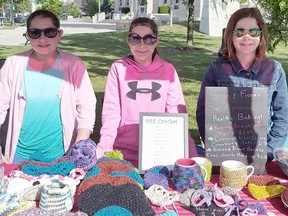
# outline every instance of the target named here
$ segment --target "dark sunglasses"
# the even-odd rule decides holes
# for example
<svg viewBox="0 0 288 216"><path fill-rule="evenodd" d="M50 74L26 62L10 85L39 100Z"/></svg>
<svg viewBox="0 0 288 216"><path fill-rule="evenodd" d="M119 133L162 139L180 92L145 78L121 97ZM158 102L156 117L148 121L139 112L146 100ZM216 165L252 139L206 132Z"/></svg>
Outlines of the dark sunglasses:
<svg viewBox="0 0 288 216"><path fill-rule="evenodd" d="M49 28L43 29L31 28L27 29L27 31L29 38L36 39L40 38L42 33L43 32L46 37L49 38L53 38L57 36L59 29L55 27L56 28Z"/></svg>
<svg viewBox="0 0 288 216"><path fill-rule="evenodd" d="M247 30L240 28L238 28L233 31L234 35L236 35L238 37L242 37L247 34L251 36L252 37L256 37L260 36L260 35L262 31L260 29L256 28L254 28Z"/></svg>
<svg viewBox="0 0 288 216"><path fill-rule="evenodd" d="M128 41L132 43L133 44L139 44L141 42L141 38L146 45L151 45L155 44L157 40L157 36L149 34L145 35L144 37L140 37L139 35L135 33L132 33L128 35Z"/></svg>

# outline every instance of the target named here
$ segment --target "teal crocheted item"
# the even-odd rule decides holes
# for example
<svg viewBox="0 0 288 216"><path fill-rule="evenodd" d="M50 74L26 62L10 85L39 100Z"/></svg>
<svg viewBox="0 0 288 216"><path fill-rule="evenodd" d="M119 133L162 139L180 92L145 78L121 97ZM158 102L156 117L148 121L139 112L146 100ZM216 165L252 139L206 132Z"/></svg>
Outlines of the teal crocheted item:
<svg viewBox="0 0 288 216"><path fill-rule="evenodd" d="M177 212L176 212L172 210L167 210L166 212L159 215L160 216L178 216Z"/></svg>
<svg viewBox="0 0 288 216"><path fill-rule="evenodd" d="M57 175L68 176L71 170L75 169L75 168L74 164L70 161L63 161L61 162L52 164L49 166L43 166L35 164L30 163L26 164L21 167L21 171L29 175L36 176L38 176L44 174L53 175Z"/></svg>
<svg viewBox="0 0 288 216"><path fill-rule="evenodd" d="M111 173L111 176L125 176L131 178L143 186L144 186L144 182L140 175L139 174L136 170L132 170L128 172L127 173L123 172L116 171Z"/></svg>
<svg viewBox="0 0 288 216"><path fill-rule="evenodd" d="M110 216L114 215L121 216L133 216L133 214L128 210L122 207L117 206L113 205L114 206L110 206L105 208L101 210L100 210L94 214L92 215L95 216Z"/></svg>

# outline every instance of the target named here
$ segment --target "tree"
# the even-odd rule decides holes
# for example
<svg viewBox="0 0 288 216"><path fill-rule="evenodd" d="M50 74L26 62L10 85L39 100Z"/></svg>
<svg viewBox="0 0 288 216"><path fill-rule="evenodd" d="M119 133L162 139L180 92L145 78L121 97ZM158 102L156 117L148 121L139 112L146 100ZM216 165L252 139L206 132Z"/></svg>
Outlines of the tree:
<svg viewBox="0 0 288 216"><path fill-rule="evenodd" d="M263 8L264 12L263 14L267 24L269 35L269 48L268 50L272 52L275 50L276 46L282 43L286 46L287 46L288 38L288 4L287 0L257 0L258 4Z"/></svg>
<svg viewBox="0 0 288 216"><path fill-rule="evenodd" d="M92 0L88 0L86 4L84 6L83 10L86 14L92 18L96 13L98 13L99 8L98 3L98 1Z"/></svg>

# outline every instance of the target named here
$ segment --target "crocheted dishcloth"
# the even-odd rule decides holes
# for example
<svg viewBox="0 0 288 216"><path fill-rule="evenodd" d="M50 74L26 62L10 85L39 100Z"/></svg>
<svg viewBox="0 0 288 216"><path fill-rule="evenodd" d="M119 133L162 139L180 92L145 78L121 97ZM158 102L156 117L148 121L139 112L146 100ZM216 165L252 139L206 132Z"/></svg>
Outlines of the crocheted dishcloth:
<svg viewBox="0 0 288 216"><path fill-rule="evenodd" d="M57 179L53 179L50 185L44 185L42 188L40 201L39 206L43 211L50 213L61 214L69 212L72 208L74 203L74 200L71 194L69 186L64 184L60 181Z"/></svg>
<svg viewBox="0 0 288 216"><path fill-rule="evenodd" d="M36 151L32 154L31 155L29 159L29 161L38 161L46 163L49 163L53 161L55 159L50 159L45 157L43 153L39 151Z"/></svg>
<svg viewBox="0 0 288 216"><path fill-rule="evenodd" d="M250 185L250 183L260 186L276 185L280 184L280 181L279 180L272 177L266 177L253 175L249 178L248 182Z"/></svg>
<svg viewBox="0 0 288 216"><path fill-rule="evenodd" d="M96 164L97 160L97 146L95 142L92 139L88 138L88 139L79 141L74 143L71 147L71 154L68 156L67 157L74 163L75 167L79 168L83 168L86 172L87 171L93 167Z"/></svg>
<svg viewBox="0 0 288 216"><path fill-rule="evenodd" d="M185 205L186 206L190 206L191 204L191 199L192 195L195 191L196 190L191 188L189 189L188 189L181 194L179 196L179 202Z"/></svg>
<svg viewBox="0 0 288 216"><path fill-rule="evenodd" d="M96 165L91 169L89 171L86 175L79 187L79 194L83 193L84 192L93 185L96 184L106 184L119 185L127 183L133 183L137 185L142 189L144 184L143 180L138 172L131 166L129 166L121 162L114 160L113 160L106 162L98 161Z"/></svg>
<svg viewBox="0 0 288 216"><path fill-rule="evenodd" d="M253 197L257 200L261 199L268 198L280 197L282 193L283 193L286 188L285 186L279 185L260 186L258 186L254 184L248 184L248 190L252 196Z"/></svg>
<svg viewBox="0 0 288 216"><path fill-rule="evenodd" d="M0 194L0 214L1 216L4 215L9 212L12 211L20 206L20 202L19 198L17 194L7 194L7 191L5 191Z"/></svg>
<svg viewBox="0 0 288 216"><path fill-rule="evenodd" d="M144 216L155 216L155 212L147 201L147 200L143 192L136 184L130 183L120 185L102 184L97 184L93 185L89 188L83 193L79 196L78 205L79 209L89 215L108 215L127 216L131 215Z"/></svg>
<svg viewBox="0 0 288 216"><path fill-rule="evenodd" d="M68 176L71 170L75 169L75 168L74 164L70 161L64 161L62 162L50 164L50 166L44 166L33 164L27 164L22 166L21 171L29 175L38 176L44 174L53 175L57 175Z"/></svg>
<svg viewBox="0 0 288 216"><path fill-rule="evenodd" d="M66 157L62 157L60 158L59 158L55 160L50 163L46 163L37 161L24 161L19 164L18 165L16 168L16 170L20 170L23 168L21 167L27 164L33 164L46 167L51 166L49 165L59 163L64 161L68 161L70 160Z"/></svg>
<svg viewBox="0 0 288 216"><path fill-rule="evenodd" d="M121 151L117 150L114 150L110 151L106 152L105 151L104 156L115 159L123 160L124 158L124 157Z"/></svg>
<svg viewBox="0 0 288 216"><path fill-rule="evenodd" d="M31 208L27 210L14 215L15 216L54 216L57 214L53 213L48 213L39 208L33 207L35 208ZM69 212L61 214L59 215L64 216L87 216L87 214L83 212L79 211L75 212Z"/></svg>
<svg viewBox="0 0 288 216"><path fill-rule="evenodd" d="M147 189L152 185L154 184L161 185L166 189L169 187L169 183L168 182L170 174L170 173L167 167L165 166L154 166L146 171L143 178L144 180L144 188Z"/></svg>
<svg viewBox="0 0 288 216"><path fill-rule="evenodd" d="M163 186L159 185L152 185L146 190L144 190L144 192L146 196L150 200L152 204L158 206L162 207L173 204L175 201L179 201L179 195L177 191L170 191L166 190Z"/></svg>
<svg viewBox="0 0 288 216"><path fill-rule="evenodd" d="M12 211L8 212L7 215L11 215L9 216L15 215L19 213L23 212L31 208L36 207L36 203L37 202L33 201L20 200L19 205L19 207L18 207Z"/></svg>

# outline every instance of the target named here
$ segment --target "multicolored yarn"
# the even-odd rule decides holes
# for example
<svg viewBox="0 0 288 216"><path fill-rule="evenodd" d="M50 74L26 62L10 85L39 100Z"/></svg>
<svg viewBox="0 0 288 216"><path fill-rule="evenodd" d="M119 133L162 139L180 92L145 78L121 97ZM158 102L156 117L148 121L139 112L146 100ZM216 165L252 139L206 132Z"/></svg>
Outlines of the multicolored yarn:
<svg viewBox="0 0 288 216"><path fill-rule="evenodd" d="M202 174L202 171L199 165L197 164L191 167L187 167L179 166L176 164L174 165L173 174L173 178L175 189L181 192L182 192L190 188L196 189L200 189L204 187L205 183L204 178Z"/></svg>
<svg viewBox="0 0 288 216"><path fill-rule="evenodd" d="M262 203L258 202L254 204L249 204L247 200L241 199L243 200L238 200L236 197L235 201L235 205L239 208L239 211L243 211L247 209L247 208L253 210L258 210L256 211L260 214L266 214L268 212L266 206Z"/></svg>
<svg viewBox="0 0 288 216"><path fill-rule="evenodd" d="M169 182L170 172L166 166L156 166L151 168L146 171L143 178L144 180L144 188L147 189L154 184L161 185L166 189L169 187Z"/></svg>
<svg viewBox="0 0 288 216"><path fill-rule="evenodd" d="M96 184L104 184L119 185L127 183L133 183L137 185L142 189L144 184L143 180L138 172L133 166L132 163L130 167L130 165L126 165L126 163L115 159L111 159L111 158L106 162L102 157L90 171L88 172L80 185L79 190L79 194L80 194L84 192L93 185Z"/></svg>
<svg viewBox="0 0 288 216"><path fill-rule="evenodd" d="M5 191L0 194L0 214L1 216L4 215L9 212L12 211L20 206L20 202L19 198L17 194L7 194L7 191Z"/></svg>
<svg viewBox="0 0 288 216"><path fill-rule="evenodd" d="M35 208L31 208L27 210L14 215L15 216L55 216L55 213L50 213L46 212L39 208L33 207ZM69 212L61 214L61 216L89 216L86 213L79 211L75 212Z"/></svg>
<svg viewBox="0 0 288 216"><path fill-rule="evenodd" d="M74 202L74 200L71 194L70 189L69 187L61 182L57 179L54 179L50 185L45 185L42 187L41 196L39 207L44 211L50 213L58 214L62 214L68 212L72 209Z"/></svg>
<svg viewBox="0 0 288 216"><path fill-rule="evenodd" d="M279 180L272 177L267 177L252 175L248 180L248 184L252 183L253 184L260 186L277 185L281 184Z"/></svg>
<svg viewBox="0 0 288 216"><path fill-rule="evenodd" d="M261 199L268 198L280 197L283 192L285 191L286 187L281 185L276 185L262 186L258 186L254 184L248 184L248 191L250 192L251 196L257 200Z"/></svg>
<svg viewBox="0 0 288 216"><path fill-rule="evenodd" d="M147 190L144 190L144 192L146 196L150 200L152 204L158 206L163 207L168 205L172 205L175 201L179 201L179 195L177 191L170 191L166 190L163 186L153 184L155 185L150 186Z"/></svg>
<svg viewBox="0 0 288 216"><path fill-rule="evenodd" d="M36 207L36 203L37 202L33 201L20 200L19 205L19 207L18 207L12 211L8 212L7 215L11 216L25 211L31 208Z"/></svg>
<svg viewBox="0 0 288 216"><path fill-rule="evenodd" d="M83 211L89 215L152 215L156 215L149 204L142 190L144 184L143 180L135 167L128 161L103 157L98 160L95 166L89 170L79 187L79 197L78 206L81 211Z"/></svg>
<svg viewBox="0 0 288 216"><path fill-rule="evenodd" d="M68 156L67 157L74 163L75 167L79 168L83 168L86 172L87 171L93 167L96 164L97 160L97 146L95 142L91 139L89 138L85 140L81 140L73 144L71 148L71 154Z"/></svg>
<svg viewBox="0 0 288 216"><path fill-rule="evenodd" d="M105 216L111 215L124 216L131 216L135 215L140 216L154 216L155 212L154 211L147 201L145 196L143 192L140 187L133 183L129 183L118 185L112 185L108 183L104 184L97 184L93 185L89 188L83 193L79 197L78 206L80 210L90 215Z"/></svg>
<svg viewBox="0 0 288 216"><path fill-rule="evenodd" d="M62 158L59 158L55 160L50 163L46 163L37 161L24 161L19 164L18 165L16 168L16 170L20 170L23 168L21 167L27 164L33 164L41 166L45 166L47 167L51 165L52 164L60 163L61 162L65 161L69 161L69 159L65 157L60 157Z"/></svg>

